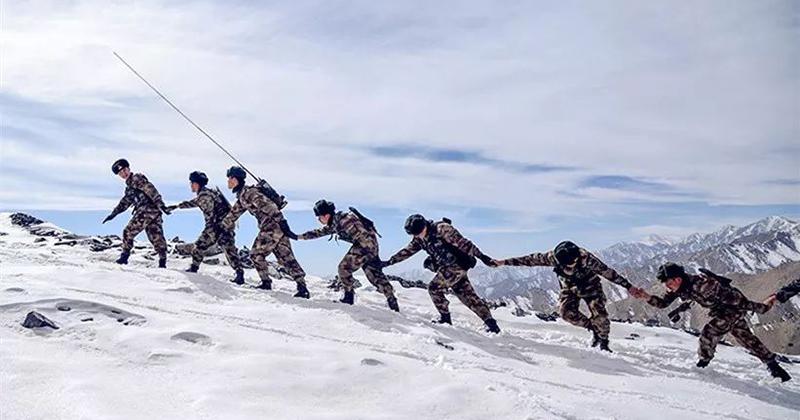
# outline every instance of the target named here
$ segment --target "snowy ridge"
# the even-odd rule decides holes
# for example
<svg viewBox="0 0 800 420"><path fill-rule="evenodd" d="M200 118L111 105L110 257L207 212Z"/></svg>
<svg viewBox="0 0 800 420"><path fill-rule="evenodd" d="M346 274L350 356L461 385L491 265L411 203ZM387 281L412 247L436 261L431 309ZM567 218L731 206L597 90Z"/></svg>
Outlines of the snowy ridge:
<svg viewBox="0 0 800 420"><path fill-rule="evenodd" d="M149 418L246 419L253 418L302 419L436 419L665 418L707 419L711 418L796 419L800 413L800 383L779 384L770 378L758 361L737 348L721 347L715 363L703 372L692 367L697 338L675 330L616 323L612 326L613 355L587 348L588 333L561 322L544 322L534 317L518 318L507 307L493 311L504 332L498 336L481 332L481 322L453 298L454 327L430 324L434 311L425 290L397 288L402 314L387 311L381 295L368 286L358 290L357 306L347 307L331 301L339 295L324 289L324 280L310 276L311 301L293 299L291 282L277 281L277 290L268 293L229 285L226 266L203 266L198 275L178 271L189 261L170 259L171 270L155 269L145 246L132 256L130 266L114 265L115 250L92 252L81 246L55 246L56 238L42 240L0 216L0 311L1 403L3 419L134 419ZM38 310L62 327L54 331L31 331L19 324L29 310ZM255 282L255 273L247 269L247 280ZM791 374L800 375L796 365L788 365Z"/></svg>

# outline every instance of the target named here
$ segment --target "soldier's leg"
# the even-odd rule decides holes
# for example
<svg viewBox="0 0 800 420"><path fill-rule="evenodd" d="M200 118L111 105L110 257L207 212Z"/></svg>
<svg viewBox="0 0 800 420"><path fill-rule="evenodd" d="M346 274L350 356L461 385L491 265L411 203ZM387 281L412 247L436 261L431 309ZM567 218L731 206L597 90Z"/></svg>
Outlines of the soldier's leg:
<svg viewBox="0 0 800 420"><path fill-rule="evenodd" d="M384 295L387 299L391 298L395 298L393 287L380 267L375 267L371 262L367 262L362 267L369 282L375 286L378 291Z"/></svg>
<svg viewBox="0 0 800 420"><path fill-rule="evenodd" d="M579 307L580 300L576 293L569 289L562 289L559 298L560 305L559 309L560 315L563 319L573 325L579 326L584 328L591 329L592 325L591 321L585 315L580 312Z"/></svg>
<svg viewBox="0 0 800 420"><path fill-rule="evenodd" d="M467 276L466 272L465 272L460 276L461 280L459 280L452 286L452 290L459 300L485 322L493 317L492 316L489 308L481 297L476 293Z"/></svg>
<svg viewBox="0 0 800 420"><path fill-rule="evenodd" d="M703 328L700 336L699 343L698 354L700 361L708 362L713 359L717 345L724 335L730 331L732 326L730 321L728 319L720 317L713 317Z"/></svg>
<svg viewBox="0 0 800 420"><path fill-rule="evenodd" d="M776 359L776 355L766 347L763 343L751 330L744 319L745 318L740 318L733 326L730 332L739 344L746 349L753 355L765 363L770 363Z"/></svg>
<svg viewBox="0 0 800 420"><path fill-rule="evenodd" d="M305 285L305 273L297 261L293 252L289 238L287 237L281 232L278 240L273 250L274 253L278 262L298 284Z"/></svg>
<svg viewBox="0 0 800 420"><path fill-rule="evenodd" d="M139 215L136 215L130 219L123 231L122 238L122 251L125 253L129 253L133 247L135 237L140 233L145 230L147 220Z"/></svg>
<svg viewBox="0 0 800 420"><path fill-rule="evenodd" d="M606 296L603 294L593 296L584 298L587 304L591 314L590 320L593 330L597 335L601 339L607 340L610 332L610 323L606 306Z"/></svg>
<svg viewBox="0 0 800 420"><path fill-rule="evenodd" d="M194 244L194 248L192 252L192 266L199 267L204 258L204 252L216 242L217 238L216 232L211 227L205 227Z"/></svg>
<svg viewBox="0 0 800 420"><path fill-rule="evenodd" d="M440 269L428 285L428 292L435 307L440 314L449 316L449 302L445 296L445 292L447 288L446 282Z"/></svg>
<svg viewBox="0 0 800 420"><path fill-rule="evenodd" d="M354 288L354 282L353 273L359 269L362 266L364 258L358 247L352 246L342 259L337 268L337 273L343 288L346 292L352 292Z"/></svg>
<svg viewBox="0 0 800 420"><path fill-rule="evenodd" d="M236 271L241 270L242 267L238 250L235 244L235 233L232 231L220 230L217 236L217 242L224 251L230 267Z"/></svg>
<svg viewBox="0 0 800 420"><path fill-rule="evenodd" d="M146 227L145 230L149 240L153 244L154 248L161 258L166 258L167 249L167 245L163 230L163 220L160 212L157 216L153 217Z"/></svg>
<svg viewBox="0 0 800 420"><path fill-rule="evenodd" d="M250 252L250 257L262 283L271 283L271 279L269 275L269 266L266 259L273 251L277 243L272 232L261 230L255 239Z"/></svg>

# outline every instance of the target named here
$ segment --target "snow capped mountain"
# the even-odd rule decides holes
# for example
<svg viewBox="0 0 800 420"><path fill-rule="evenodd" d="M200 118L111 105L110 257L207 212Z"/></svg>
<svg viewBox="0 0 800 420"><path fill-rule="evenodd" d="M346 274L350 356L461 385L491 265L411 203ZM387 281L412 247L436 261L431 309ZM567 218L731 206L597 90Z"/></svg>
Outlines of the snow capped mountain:
<svg viewBox="0 0 800 420"><path fill-rule="evenodd" d="M346 306L332 302L339 294L325 289L326 281L309 275L310 301L290 297L295 288L289 281L277 281L272 292L230 285L230 269L222 265L203 265L200 275L181 272L189 260L170 253L169 269L155 269L150 246L138 243L127 267L112 263L118 252L112 239L78 236L42 223L21 226L0 213L0 416L4 420L31 419L131 419L154 418L207 419L432 419L671 418L696 419L797 419L800 414L800 381L781 383L771 379L758 361L739 348L721 346L713 364L702 371L693 367L697 338L678 330L622 323L612 324L612 355L587 347L588 332L562 322L515 316L511 306L493 310L504 333L496 336L481 332L481 322L454 298L451 305L454 327L429 323L435 312L425 289L397 287L401 313L388 312L382 295L369 286L358 289L356 306ZM20 325L29 311L37 311L60 327L29 329ZM784 364L794 377L800 376L797 364ZM255 273L248 268L246 278L254 283Z"/></svg>
<svg viewBox="0 0 800 420"><path fill-rule="evenodd" d="M696 233L676 242L655 242L649 241L617 244L597 252L607 263L616 267L639 267L652 264L652 262L675 261L696 266L701 266L723 273L737 272L750 274L774 268L786 262L800 260L800 223L782 216L771 216L742 227L728 226L707 234Z"/></svg>
<svg viewBox="0 0 800 420"><path fill-rule="evenodd" d="M658 266L667 261L678 262L692 268L704 267L721 274L728 273L753 274L769 270L791 261L800 261L800 223L784 217L772 216L742 227L728 226L707 234L695 233L678 240L653 235L643 242L622 242L596 252L601 259L637 283L652 284ZM548 268L504 267L493 269L480 266L471 272L471 277L480 293L488 299L511 298L517 296L529 296L539 290L545 290L549 296L558 291L559 286L554 273ZM612 297L624 298L628 295L614 287L610 292ZM545 307L556 302L550 299L538 299L545 302Z"/></svg>

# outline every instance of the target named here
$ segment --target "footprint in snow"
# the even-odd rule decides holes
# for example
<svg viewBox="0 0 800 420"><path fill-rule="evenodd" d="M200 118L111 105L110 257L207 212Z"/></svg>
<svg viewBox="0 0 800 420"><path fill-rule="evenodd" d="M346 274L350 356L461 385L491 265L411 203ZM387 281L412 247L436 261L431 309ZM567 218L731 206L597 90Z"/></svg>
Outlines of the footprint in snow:
<svg viewBox="0 0 800 420"><path fill-rule="evenodd" d="M193 344L208 345L214 344L213 343L210 337L206 335L199 333L186 331L184 332L180 332L172 336L171 339L177 341L183 341L188 342Z"/></svg>

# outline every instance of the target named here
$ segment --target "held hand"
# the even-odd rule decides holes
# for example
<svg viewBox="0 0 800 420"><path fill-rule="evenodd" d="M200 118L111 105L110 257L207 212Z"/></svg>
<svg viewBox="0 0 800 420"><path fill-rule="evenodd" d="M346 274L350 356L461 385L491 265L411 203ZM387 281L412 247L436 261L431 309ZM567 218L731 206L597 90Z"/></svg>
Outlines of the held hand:
<svg viewBox="0 0 800 420"><path fill-rule="evenodd" d="M177 209L179 207L176 205L169 205L171 206L166 206L166 209L170 212L171 212Z"/></svg>
<svg viewBox="0 0 800 420"><path fill-rule="evenodd" d="M163 205L161 205L160 210L164 213L168 215L170 215L172 210L168 207Z"/></svg>
<svg viewBox="0 0 800 420"><path fill-rule="evenodd" d="M479 258L484 264L490 267L496 267L497 265L494 259L493 259L487 255L483 254Z"/></svg>
<svg viewBox="0 0 800 420"><path fill-rule="evenodd" d="M773 307L777 300L777 297L774 293L773 295L771 295L766 299L765 299L762 303L770 307L770 309Z"/></svg>

